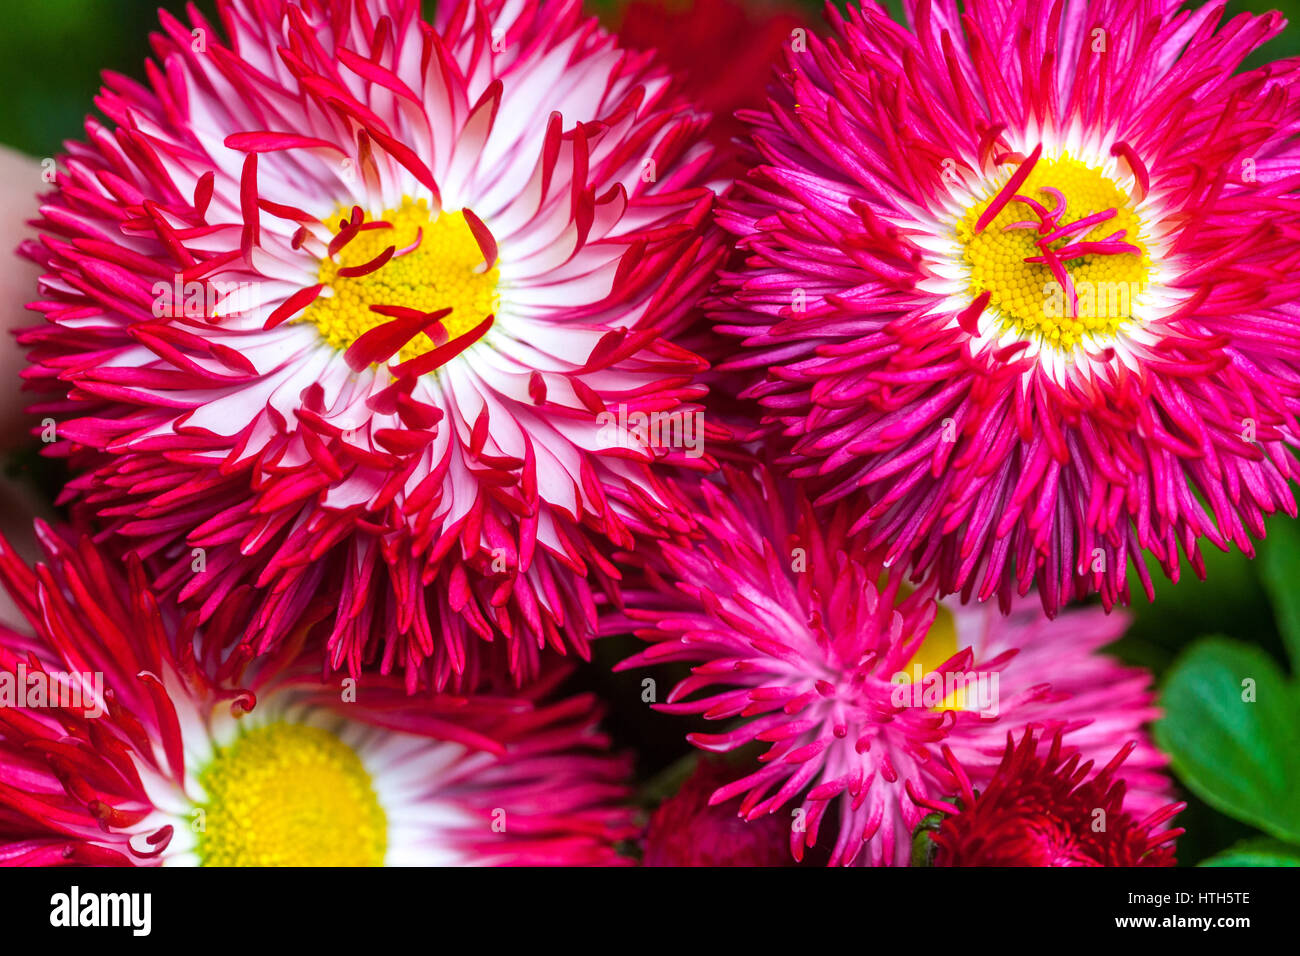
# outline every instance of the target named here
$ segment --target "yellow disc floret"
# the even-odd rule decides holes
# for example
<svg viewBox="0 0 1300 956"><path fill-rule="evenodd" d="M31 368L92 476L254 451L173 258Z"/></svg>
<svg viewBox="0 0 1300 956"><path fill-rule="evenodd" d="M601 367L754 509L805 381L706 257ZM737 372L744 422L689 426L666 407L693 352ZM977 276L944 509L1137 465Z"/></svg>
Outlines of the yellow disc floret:
<svg viewBox="0 0 1300 956"><path fill-rule="evenodd" d="M246 731L228 747L222 748L198 776L208 800L197 808L202 811L197 853L202 866L382 866L387 846L387 821L368 774L356 753L335 735L319 727L279 722Z"/></svg>
<svg viewBox="0 0 1300 956"><path fill-rule="evenodd" d="M945 678L938 674L938 668L955 655L959 649L955 617L950 610L940 605L935 618L920 646L901 673L906 677L906 683L914 683L918 678L922 681L942 682ZM954 685L951 689L945 688L942 692L942 699L934 709L941 710L966 710L977 703L973 698L968 702L967 688L960 682L953 681Z"/></svg>
<svg viewBox="0 0 1300 956"><path fill-rule="evenodd" d="M994 195L971 206L955 228L970 272L970 293L973 299L988 291L989 299L986 309L1001 317L1004 327L1068 352L1086 336L1114 335L1134 315L1135 301L1147 284L1151 263L1142 236L1142 223L1129 196L1097 168L1065 155L1040 159L1015 194L1037 201L1056 220L1049 231L1013 225L1032 221L1036 227L1043 219L1029 204L1013 199L979 232L976 223L995 199ZM1053 250L1062 251L1069 257L1064 262L1077 299L1073 302L1047 263L1025 260L1044 257L1041 241L1055 231L1091 216L1112 211L1113 215L1093 225L1046 244ZM1126 252L1070 255L1070 247L1082 243L1099 243L1122 230ZM1059 211L1060 197L1064 197L1064 212Z"/></svg>
<svg viewBox="0 0 1300 956"><path fill-rule="evenodd" d="M499 272L495 263L486 269L484 255L463 213L443 211L432 218L426 201L406 198L399 208L386 210L382 216L357 230L335 254L322 259L317 281L326 288L296 321L314 323L328 342L343 351L353 344L363 333L392 320L370 306L395 306L429 313L451 307L452 313L442 320L443 341L460 337L494 314ZM428 352L440 343L420 332L399 351L403 362ZM350 212L342 211L329 222L336 236L350 225ZM362 275L348 274L376 261L383 263ZM383 259L390 246L394 253Z"/></svg>
<svg viewBox="0 0 1300 956"><path fill-rule="evenodd" d="M942 664L956 654L958 649L955 620L951 611L941 605L937 609L936 617L929 629L920 647L909 662L907 669L910 673L917 664L922 675L934 672Z"/></svg>

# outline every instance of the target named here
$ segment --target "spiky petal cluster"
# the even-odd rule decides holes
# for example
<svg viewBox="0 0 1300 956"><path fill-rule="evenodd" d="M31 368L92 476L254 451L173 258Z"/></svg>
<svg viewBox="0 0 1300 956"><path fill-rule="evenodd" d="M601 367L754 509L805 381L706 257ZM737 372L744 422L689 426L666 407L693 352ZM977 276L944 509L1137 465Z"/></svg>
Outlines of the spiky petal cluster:
<svg viewBox="0 0 1300 956"><path fill-rule="evenodd" d="M608 754L592 699L584 696L548 704L538 699L554 685L558 674L515 698L487 695L410 698L393 678L365 677L350 695L321 682L318 655L287 644L280 654L256 661L220 652L244 620L239 601L230 601L201 629L193 612L181 620L147 583L138 559L129 560L125 573L86 538L75 540L42 526L37 529L47 560L31 569L0 539L0 580L31 628L26 635L0 626L0 678L12 694L21 682L23 696L0 706L0 865L147 865L203 862L195 810L205 804L204 766L249 729L280 723L326 729L353 750L368 772L387 824L387 864L608 864L621 862L613 844L637 833L625 804L628 761ZM313 819L310 794L302 802L269 809ZM253 789L246 781L236 799Z"/></svg>
<svg viewBox="0 0 1300 956"><path fill-rule="evenodd" d="M739 818L728 808L710 805L711 794L745 773L720 759L705 757L700 759L677 793L664 800L649 819L644 842L644 865L656 867L701 866L747 866L778 867L791 865L784 825L778 818L767 817L751 822Z"/></svg>
<svg viewBox="0 0 1300 956"><path fill-rule="evenodd" d="M1118 770L1136 744L1129 742L1103 767L1093 775L1093 763L1063 745L1059 734L1054 736L1045 755L1034 733L1026 732L1018 744L1008 733L1006 752L991 781L978 792L955 758L949 764L960 786L957 805L936 802L927 805L946 814L933 838L933 866L1174 866L1174 842L1183 830L1161 828L1184 808L1184 804L1169 804L1141 820L1124 808L1125 787Z"/></svg>
<svg viewBox="0 0 1300 956"><path fill-rule="evenodd" d="M196 13L188 26L164 13L146 86L112 74L97 101L110 125L88 120L86 142L72 143L28 253L44 266L42 326L27 332L30 383L60 396L37 410L59 420L54 454L70 455L79 474L66 493L154 564L165 588L212 615L240 585L257 584L260 601L245 643L255 654L275 650L320 596L338 613L322 626L331 665L355 673L372 663L417 685L473 684L480 642L504 639L515 675L534 674L543 647L586 654L594 619L593 588L611 587L619 572L599 552L605 541L627 546L636 531L663 533L689 524L656 473L662 460L702 463L608 426L611 417L691 407L700 360L660 337L692 304L719 252L701 238L713 194L699 184L711 152L697 140L706 119L666 93L670 77L647 53L626 53L570 0L441 4L437 28L422 22L417 0L222 0L222 33Z"/></svg>
<svg viewBox="0 0 1300 956"><path fill-rule="evenodd" d="M1181 550L1200 574L1199 541L1251 551L1270 512L1296 513L1292 493L1300 387L1300 220L1300 90L1293 61L1238 72L1243 59L1284 26L1277 13L1222 20L1223 2L1188 11L1162 0L904 0L911 27L899 26L874 2L832 17L833 37L785 55L784 83L753 121L758 160L719 218L749 256L717 302L717 329L741 337L747 353L731 367L756 378L749 391L787 443L786 467L817 482L821 503L851 500L854 525L895 564L937 570L942 590L1009 602L1035 585L1049 614L1074 597L1097 591L1106 605L1126 600L1130 561L1150 593L1145 553L1176 578Z"/></svg>
<svg viewBox="0 0 1300 956"><path fill-rule="evenodd" d="M1140 728L1155 715L1149 675L1095 652L1119 636L1126 622L1097 608L1070 611L1051 623L1032 600L1020 601L1006 618L987 605L949 606L934 600L932 587L911 590L869 558L847 533L849 521L842 506L822 523L800 487L726 469L726 487L704 482L700 503L702 541L665 544L646 557L649 589L625 591L627 614L649 647L619 665L623 668L670 662L693 663L692 673L673 688L660 710L730 722L722 732L691 734L695 746L722 753L759 741L770 744L757 769L714 792L713 804L743 796L738 812L751 821L768 814L790 814L790 845L797 858L816 843L824 822L834 843L830 863L907 864L911 834L923 815L908 794L926 798L954 792L953 778L939 753L947 745L977 785L989 779L1000 758L1005 733L1032 726L1058 730L1087 757L1113 753L1115 739L1140 741L1124 773L1136 808L1164 805L1168 781L1159 769L1164 761Z"/></svg>
<svg viewBox="0 0 1300 956"><path fill-rule="evenodd" d="M750 5L731 0L699 0L678 6L643 0L636 0L619 8L617 31L620 41L631 49L657 50L681 77L684 90L699 107L714 117L707 133L724 154L734 151L736 141L748 134L745 125L735 116L738 111L762 107L778 53L807 31L795 7L782 4ZM742 165L737 162L732 167L738 176Z"/></svg>

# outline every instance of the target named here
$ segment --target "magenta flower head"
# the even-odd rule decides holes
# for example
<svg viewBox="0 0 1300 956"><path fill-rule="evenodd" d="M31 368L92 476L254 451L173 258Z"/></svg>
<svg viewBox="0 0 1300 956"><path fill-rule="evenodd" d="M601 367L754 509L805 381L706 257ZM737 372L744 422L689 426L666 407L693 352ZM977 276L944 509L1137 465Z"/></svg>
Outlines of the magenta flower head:
<svg viewBox="0 0 1300 956"><path fill-rule="evenodd" d="M945 754L960 786L956 804L937 802L926 804L944 815L932 838L929 862L936 866L1172 866L1176 863L1174 842L1183 830L1163 828L1186 804L1169 804L1144 818L1134 818L1125 808L1125 784L1116 776L1132 747L1128 744L1094 774L1094 765L1063 746L1059 733L1045 747L1028 731L1018 743L1008 734L1006 751L989 784L979 793L950 752Z"/></svg>
<svg viewBox="0 0 1300 956"><path fill-rule="evenodd" d="M816 483L819 506L848 501L852 525L891 565L936 574L942 592L1010 602L1036 585L1049 615L1073 598L1097 591L1106 607L1126 599L1130 561L1150 594L1147 554L1176 578L1181 551L1201 575L1200 540L1250 553L1269 512L1296 513L1291 492L1300 390L1298 230L1300 104L1293 61L1238 73L1241 60L1284 27L1280 15L1240 15L1222 24L1222 2L1184 11L1171 2L970 2L910 0L907 29L870 2L833 18L833 36L788 51L767 111L750 115L758 160L720 216L748 257L727 279L715 310L718 329L741 338L745 353L731 368L755 376L747 389L785 442L786 468Z"/></svg>
<svg viewBox="0 0 1300 956"><path fill-rule="evenodd" d="M86 539L72 540L42 526L37 529L47 560L31 569L0 539L0 580L30 626L28 633L0 629L0 865L275 865L610 864L622 862L614 844L638 833L626 802L629 761L609 754L589 696L549 703L540 699L562 675L555 672L522 695L408 696L398 680L373 676L322 685L318 654L291 646L254 662L220 650L242 625L244 609L233 599L200 628L193 612L181 618L150 589L137 557L130 556L125 571Z"/></svg>
<svg viewBox="0 0 1300 956"><path fill-rule="evenodd" d="M699 496L703 540L664 544L646 557L646 590L625 589L628 623L611 616L611 629L632 623L649 647L619 665L624 668L680 661L694 666L657 708L670 714L695 714L729 724L717 733L694 733L689 739L703 750L726 753L755 742L769 747L749 773L713 791L711 804L741 798L737 810L749 821L781 812L796 859L824 833L833 846L830 864L906 865L913 831L926 813L915 801L956 794L958 785L940 750L947 746L977 786L989 779L1002 756L1007 732L1033 727L1060 732L1087 760L1112 755L1119 744L1132 740L1136 746L1123 772L1135 809L1167 804L1164 762L1142 728L1155 714L1149 675L1095 652L1121 635L1125 621L1098 608L1073 610L1050 622L1034 600L1020 600L1005 618L991 606L938 603L930 586L912 590L881 569L849 535L846 508L837 506L827 522L818 521L802 489L727 468L725 488L706 481Z"/></svg>
<svg viewBox="0 0 1300 956"><path fill-rule="evenodd" d="M190 26L165 15L145 85L112 74L96 103L110 122L87 121L87 141L71 144L28 253L43 265L43 326L27 332L30 383L57 396L38 411L58 421L54 453L70 456L77 475L66 494L159 569L161 586L212 615L241 584L262 588L247 643L258 654L278 649L321 594L337 613L323 628L331 666L355 673L372 663L416 685L474 684L479 644L505 642L516 677L535 674L543 647L586 654L595 619L592 588L612 587L619 573L599 552L603 542L627 547L636 532L664 534L690 525L657 473L663 462L701 466L702 444L656 442L643 422L653 413L698 437L698 358L659 335L682 319L709 278L721 244L702 238L713 194L699 183L711 153L699 135L706 119L664 93L670 78L648 53L626 53L570 0L441 4L438 27L421 21L417 0L223 0L221 31L194 13Z"/></svg>

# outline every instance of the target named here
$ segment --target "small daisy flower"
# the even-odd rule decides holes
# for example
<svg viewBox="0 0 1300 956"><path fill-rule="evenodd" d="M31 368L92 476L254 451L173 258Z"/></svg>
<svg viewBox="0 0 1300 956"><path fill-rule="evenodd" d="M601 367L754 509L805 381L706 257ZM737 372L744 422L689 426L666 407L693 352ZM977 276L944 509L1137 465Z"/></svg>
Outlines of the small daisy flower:
<svg viewBox="0 0 1300 956"><path fill-rule="evenodd" d="M1297 250L1300 147L1294 62L1238 72L1244 58L1284 27L1280 15L1240 15L1222 24L1222 2L1187 10L1165 0L1033 0L1013 8L999 3L907 0L908 28L871 2L832 17L833 36L785 54L784 81L754 120L755 166L719 215L746 255L743 267L727 272L716 306L717 329L741 339L744 354L730 364L784 443L783 468L816 483L820 506L850 501L853 528L893 566L936 575L942 592L1010 602L1035 586L1049 615L1075 597L1097 592L1106 607L1127 600L1129 563L1150 596L1149 556L1176 579L1182 554L1201 575L1200 541L1250 554L1270 512L1296 513L1292 492L1300 387Z"/></svg>
<svg viewBox="0 0 1300 956"><path fill-rule="evenodd" d="M542 703L555 677L517 697L464 696L409 697L395 679L372 677L322 686L318 656L291 649L248 666L247 658L219 653L243 615L234 599L198 631L193 613L180 621L159 602L135 556L122 569L85 538L73 543L43 526L37 529L47 560L31 569L0 541L0 579L32 629L25 635L0 627L0 693L20 694L0 709L0 863L11 865L127 865L290 866L614 864L622 861L614 844L638 833L625 804L628 761L608 754L591 698Z"/></svg>
<svg viewBox="0 0 1300 956"><path fill-rule="evenodd" d="M940 751L948 746L977 785L988 781L1002 756L1006 732L1032 727L1063 732L1066 742L1091 759L1131 739L1135 747L1124 772L1134 809L1167 804L1164 762L1142 728L1156 715L1149 675L1096 653L1120 635L1126 622L1097 608L1072 610L1051 623L1034 600L1020 600L1005 618L989 605L958 605L934 600L932 586L913 590L864 555L842 506L822 523L801 488L725 468L726 487L704 482L700 496L702 541L664 544L645 557L647 588L625 590L626 620L611 614L610 629L631 626L650 645L619 668L685 661L693 667L657 708L726 723L718 732L690 734L691 743L709 752L730 752L750 744L769 745L756 768L713 792L714 805L740 797L737 813L750 821L781 813L795 858L817 844L824 825L834 846L830 864L906 865L912 834L924 814L911 798L939 798L956 790Z"/></svg>
<svg viewBox="0 0 1300 956"><path fill-rule="evenodd" d="M957 804L927 803L928 807L945 815L932 837L931 866L1170 866L1176 863L1174 842L1183 830L1163 828L1186 804L1169 804L1144 819L1133 817L1124 807L1125 787L1117 772L1133 747L1130 743L1093 775L1093 761L1082 762L1079 754L1062 745L1060 734L1053 736L1046 755L1032 732L1026 732L1018 744L1008 735L1006 753L988 785L977 791L955 758L949 765L960 786Z"/></svg>
<svg viewBox="0 0 1300 956"><path fill-rule="evenodd" d="M159 568L161 586L211 615L244 583L262 589L247 643L258 654L275 650L324 594L338 613L322 627L330 665L355 674L371 663L417 686L475 685L482 642L504 641L516 677L534 675L543 648L586 656L595 616L593 592L613 589L619 574L600 548L690 526L658 474L666 464L707 467L708 459L638 429L639 416L698 416L700 359L660 336L691 310L722 249L704 238L713 193L702 185L712 151L701 139L706 119L668 92L671 76L647 53L627 53L571 0L442 3L437 27L421 21L417 0L221 0L221 31L192 11L189 26L164 13L144 85L112 74L96 103L109 123L87 120L87 141L71 144L28 251L44 268L41 326L22 336L31 351L30 383L57 396L37 411L58 421L52 453L70 456L76 476L66 496Z"/></svg>

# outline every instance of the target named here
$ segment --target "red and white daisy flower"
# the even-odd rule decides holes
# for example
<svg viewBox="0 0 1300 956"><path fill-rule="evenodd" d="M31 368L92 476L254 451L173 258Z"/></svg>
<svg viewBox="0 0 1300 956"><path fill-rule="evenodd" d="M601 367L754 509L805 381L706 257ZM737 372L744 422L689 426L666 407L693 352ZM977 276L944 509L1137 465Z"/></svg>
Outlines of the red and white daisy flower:
<svg viewBox="0 0 1300 956"><path fill-rule="evenodd" d="M241 583L264 588L247 643L258 654L277 648L315 600L339 610L325 626L330 665L354 672L373 661L416 685L473 684L479 640L505 639L516 676L534 674L543 647L586 654L595 612L591 593L619 576L598 548L689 525L656 473L661 462L695 465L708 460L619 426L639 415L693 415L701 360L660 337L690 310L721 249L702 238L713 194L700 185L711 151L700 139L706 119L666 93L670 77L647 53L626 53L570 0L494 0L445 4L437 28L421 21L417 0L222 0L223 35L194 12L189 27L164 13L146 85L110 74L97 103L112 125L88 120L86 143L72 143L28 253L43 265L43 326L26 332L32 385L64 395L38 410L58 420L56 454L71 455L78 474L67 493L161 569L161 586L213 614Z"/></svg>
<svg viewBox="0 0 1300 956"><path fill-rule="evenodd" d="M0 709L0 865L345 865L610 864L622 862L614 844L639 832L625 803L629 761L609 754L589 695L549 704L538 700L556 681L535 684L524 696L409 697L394 678L344 679L341 687L320 684L319 655L290 646L249 666L246 656L219 651L242 625L240 601L232 599L204 627L159 602L134 555L124 573L86 538L73 542L42 526L38 529L47 562L30 568L0 540L0 579L34 632L26 635L0 626L0 689L16 696Z"/></svg>
<svg viewBox="0 0 1300 956"><path fill-rule="evenodd" d="M1237 73L1242 59L1283 28L1279 15L1241 15L1221 25L1222 2L1185 12L1166 0L972 0L909 0L907 29L871 2L833 19L834 36L785 55L786 80L752 121L759 163L719 216L749 258L727 278L716 308L718 329L742 338L746 353L732 367L758 377L748 390L786 441L786 467L818 483L821 504L851 500L855 527L896 566L936 572L942 591L1009 603L1036 584L1047 612L1094 590L1107 606L1126 599L1129 562L1151 593L1145 553L1176 578L1182 551L1200 575L1199 541L1250 552L1269 512L1296 513L1291 492L1300 390L1299 123L1294 61Z"/></svg>
<svg viewBox="0 0 1300 956"><path fill-rule="evenodd" d="M945 815L931 837L930 864L936 866L1172 866L1176 863L1174 842L1183 830L1163 828L1186 804L1170 804L1143 818L1135 818L1124 808L1125 787L1117 772L1131 750L1127 745L1093 775L1093 764L1063 745L1059 734L1054 736L1045 755L1033 733L1027 731L1018 744L1008 735L1006 751L990 782L978 792L952 753L945 754L960 787L957 804L926 802L926 806Z"/></svg>
<svg viewBox="0 0 1300 956"><path fill-rule="evenodd" d="M934 600L932 585L911 591L850 539L845 507L821 523L799 485L779 485L765 473L758 480L728 467L726 487L703 482L699 520L706 536L697 542L665 544L645 553L647 589L624 589L627 620L611 615L610 629L633 625L649 647L620 664L620 669L674 661L691 663L691 673L673 688L659 710L731 722L719 733L693 733L688 739L705 751L728 752L753 743L771 744L755 769L713 792L712 804L743 796L738 812L749 821L780 812L789 815L790 845L797 859L816 843L828 816L832 864L907 865L912 833L925 814L912 799L940 798L955 791L955 780L941 758L941 746L951 750L977 785L989 779L1002 756L1006 733L1032 726L1064 733L1066 742L1089 758L1113 753L1118 741L1136 741L1124 773L1135 809L1154 808L1168 803L1164 761L1142 728L1156 715L1149 675L1095 652L1121 635L1124 619L1099 608L1073 610L1050 622L1034 600L1020 600L1005 618L989 605L958 605Z"/></svg>

